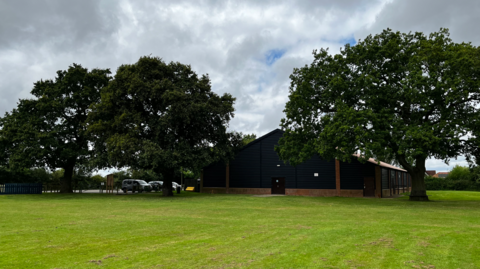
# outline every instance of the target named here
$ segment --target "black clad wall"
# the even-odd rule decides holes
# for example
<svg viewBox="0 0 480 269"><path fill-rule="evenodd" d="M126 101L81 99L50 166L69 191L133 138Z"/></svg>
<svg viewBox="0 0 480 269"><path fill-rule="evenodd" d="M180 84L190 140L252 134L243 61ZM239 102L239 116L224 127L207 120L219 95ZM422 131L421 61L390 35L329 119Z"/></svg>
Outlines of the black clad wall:
<svg viewBox="0 0 480 269"><path fill-rule="evenodd" d="M299 189L336 189L335 160L326 161L322 159L317 155L314 155L312 158L297 166L297 184ZM318 177L313 176L316 173L318 173Z"/></svg>
<svg viewBox="0 0 480 269"><path fill-rule="evenodd" d="M215 163L208 166L203 169L203 186L206 187L226 187L226 167L224 163L218 162L220 163Z"/></svg>
<svg viewBox="0 0 480 269"><path fill-rule="evenodd" d="M260 184L260 143L256 143L246 148L238 153L235 157L235 159L230 161L230 178L229 183L230 187L235 188L259 188Z"/></svg>
<svg viewBox="0 0 480 269"><path fill-rule="evenodd" d="M271 188L271 183L272 177L285 177L285 188L295 188L295 168L289 165L284 164L280 159L277 154L274 150L275 145L277 145L279 140L283 134L282 132L276 132L261 141L262 151L262 175L261 188Z"/></svg>
<svg viewBox="0 0 480 269"><path fill-rule="evenodd" d="M334 160L328 161L323 160L317 155L296 167L284 164L280 159L274 149L283 134L281 130L276 130L256 140L247 146L235 156L235 159L230 161L230 175L229 184L231 188L271 188L271 177L285 177L286 188L309 189L335 189L335 164ZM204 187L225 187L225 168L218 164L204 168ZM313 175L318 172L317 178ZM220 182L223 177L224 183Z"/></svg>
<svg viewBox="0 0 480 269"><path fill-rule="evenodd" d="M340 176L341 180L340 181L341 189L364 189L364 177L375 177L375 165L367 162L363 164L359 161L353 158L350 163L346 162L346 163L342 162L340 165Z"/></svg>

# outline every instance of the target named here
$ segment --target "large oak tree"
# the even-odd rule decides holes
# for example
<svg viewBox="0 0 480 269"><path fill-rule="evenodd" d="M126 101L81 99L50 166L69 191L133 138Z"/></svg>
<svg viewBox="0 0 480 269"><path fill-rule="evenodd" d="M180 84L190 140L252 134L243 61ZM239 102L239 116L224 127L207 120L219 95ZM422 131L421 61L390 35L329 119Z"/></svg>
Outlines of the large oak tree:
<svg viewBox="0 0 480 269"><path fill-rule="evenodd" d="M391 156L412 175L412 191L409 200L427 200L424 178L426 160L430 157L447 161L462 154L468 157L478 156L479 139L480 61L480 49L468 43L454 43L449 37L448 30L444 29L426 36L421 33L399 33L388 29L374 36L370 36L353 46L346 44L339 54L332 55L326 50L315 51L312 65L293 69L289 99L285 109L286 117L280 124L286 131L277 148L278 153L285 160L297 165L315 153L327 158L337 158L347 162L354 153L360 152L364 159L377 156Z"/></svg>
<svg viewBox="0 0 480 269"><path fill-rule="evenodd" d="M36 98L19 100L18 106L0 119L0 161L12 169L17 169L48 166L52 170L62 167L65 171L59 190L63 193L72 192L72 177L75 167L79 165L88 165L90 156L93 152L90 143L92 138L86 131L86 121L90 106L100 100L100 89L107 85L110 78L110 70L94 69L90 71L80 65L73 64L67 71L57 71L57 77L53 80L41 80L35 83L31 94Z"/></svg>
<svg viewBox="0 0 480 269"><path fill-rule="evenodd" d="M155 57L141 57L137 63L119 66L113 81L102 92L101 103L95 106L90 116L92 124L90 130L99 139L96 143L97 150L105 149L108 154L108 164L117 167L129 167L133 169L150 170L163 175L163 196L172 196L172 180L176 172L182 167L200 168L210 162L222 159L227 160L232 157L234 146L241 143L241 136L227 132L228 123L234 115L233 105L235 100L230 94L218 95L212 92L209 77L204 75L200 77L189 66L176 62L166 63Z"/></svg>

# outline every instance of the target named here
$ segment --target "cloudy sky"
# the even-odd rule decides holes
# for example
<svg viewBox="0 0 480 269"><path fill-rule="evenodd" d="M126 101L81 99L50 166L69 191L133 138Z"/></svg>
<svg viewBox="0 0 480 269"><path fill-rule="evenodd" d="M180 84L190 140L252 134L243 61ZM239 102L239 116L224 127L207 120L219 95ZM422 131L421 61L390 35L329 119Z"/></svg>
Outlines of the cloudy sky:
<svg viewBox="0 0 480 269"><path fill-rule="evenodd" d="M0 116L14 108L19 98L29 98L33 83L41 79L54 78L56 70L65 70L73 63L79 63L88 68L109 68L114 72L119 65L136 62L140 56L148 55L159 56L168 62L175 61L190 65L199 74L209 73L213 90L220 94L228 92L237 98L235 117L230 126L234 130L262 135L278 127L288 95L289 77L294 67L300 67L313 62L312 50L329 47L331 53L337 53L345 43L355 44L357 40L380 32L387 27L405 32L412 31L433 32L444 26L450 29L452 39L457 42L468 41L480 46L480 1L470 0L459 1L441 0L364 0L246 1L178 1L84 0L80 1L54 0L0 0ZM447 171L456 164L466 165L463 159L450 161L450 167L437 160L429 160L426 168Z"/></svg>

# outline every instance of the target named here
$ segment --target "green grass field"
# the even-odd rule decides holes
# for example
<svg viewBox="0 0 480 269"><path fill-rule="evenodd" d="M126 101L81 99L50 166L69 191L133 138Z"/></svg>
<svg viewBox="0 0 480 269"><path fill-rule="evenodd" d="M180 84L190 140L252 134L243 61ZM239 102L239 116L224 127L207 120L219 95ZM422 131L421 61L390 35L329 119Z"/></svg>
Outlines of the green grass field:
<svg viewBox="0 0 480 269"><path fill-rule="evenodd" d="M82 194L61 195L57 194L0 196L0 268L480 268L480 192L454 192L430 191L431 202L409 202L406 198L380 199L326 197L254 197L250 195L217 195L185 193L166 199L155 193L132 195Z"/></svg>

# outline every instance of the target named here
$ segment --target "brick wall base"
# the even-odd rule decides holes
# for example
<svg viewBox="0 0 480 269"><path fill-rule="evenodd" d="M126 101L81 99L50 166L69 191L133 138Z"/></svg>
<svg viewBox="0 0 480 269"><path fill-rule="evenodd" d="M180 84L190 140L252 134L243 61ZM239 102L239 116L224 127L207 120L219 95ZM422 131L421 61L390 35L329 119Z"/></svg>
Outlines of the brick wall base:
<svg viewBox="0 0 480 269"><path fill-rule="evenodd" d="M229 188L228 194L253 194L258 195L271 194L271 188Z"/></svg>
<svg viewBox="0 0 480 269"><path fill-rule="evenodd" d="M341 189L340 192L340 196L343 197L364 197L363 192L363 190L345 190Z"/></svg>
<svg viewBox="0 0 480 269"><path fill-rule="evenodd" d="M265 194L271 194L271 189L269 188L229 188L228 194L256 194L260 195ZM225 194L227 193L226 188L210 187L205 187L202 189L202 193L221 194Z"/></svg>
<svg viewBox="0 0 480 269"><path fill-rule="evenodd" d="M317 196L326 197L337 196L336 189L285 189L286 195L299 196ZM258 195L271 194L271 188L229 188L228 193L231 194L251 194ZM340 196L345 197L363 197L363 190L340 190ZM227 194L226 188L203 187L202 193L219 194Z"/></svg>
<svg viewBox="0 0 480 269"><path fill-rule="evenodd" d="M216 187L203 187L201 190L202 193L217 194L225 194L226 192L226 188Z"/></svg>
<svg viewBox="0 0 480 269"><path fill-rule="evenodd" d="M336 196L336 189L285 189L286 195L301 196L322 196L326 197L331 196Z"/></svg>
<svg viewBox="0 0 480 269"><path fill-rule="evenodd" d="M329 197L337 196L336 189L285 189L286 195L299 196ZM271 194L271 188L229 188L228 194L249 194L258 195ZM340 197L363 197L363 190L345 190L341 189L340 192ZM226 194L226 188L220 187L204 187L201 193L220 194ZM382 192L383 197L390 197L390 189L383 189ZM405 191L410 192L412 188L406 188Z"/></svg>

